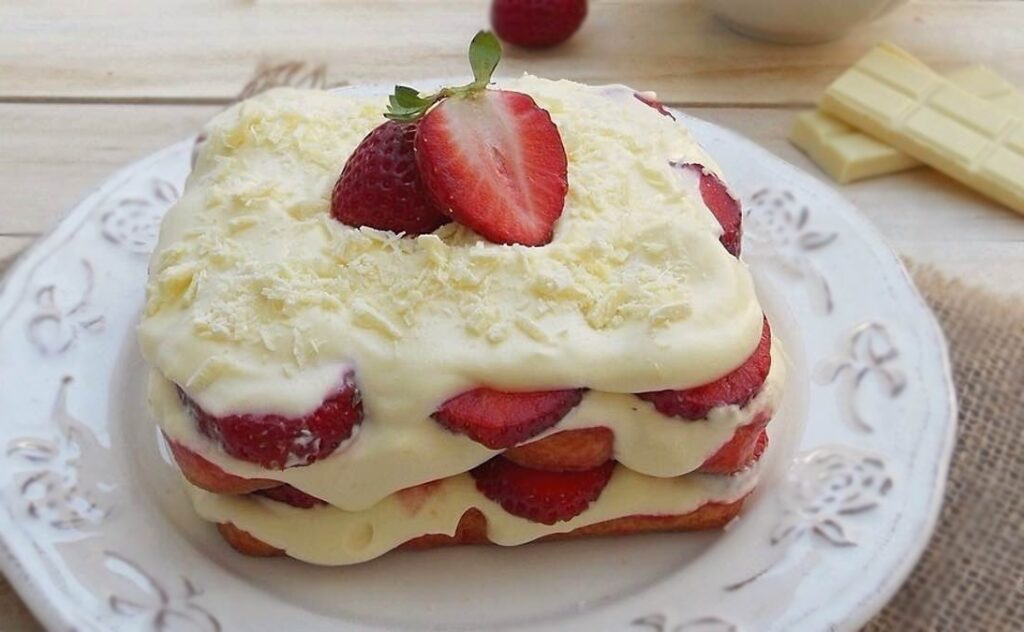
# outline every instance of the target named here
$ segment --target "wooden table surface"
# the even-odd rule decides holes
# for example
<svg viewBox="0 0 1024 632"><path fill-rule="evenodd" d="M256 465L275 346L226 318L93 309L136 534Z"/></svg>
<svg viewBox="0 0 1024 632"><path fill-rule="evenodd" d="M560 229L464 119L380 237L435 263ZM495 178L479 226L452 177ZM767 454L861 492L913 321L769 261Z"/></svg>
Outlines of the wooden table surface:
<svg viewBox="0 0 1024 632"><path fill-rule="evenodd" d="M471 33L487 24L487 1L449 0L402 2L339 0L111 0L88 3L77 0L6 0L0 4L0 257L23 247L115 168L187 135L234 97L258 64L297 59L328 64L330 82L354 82L464 74L464 50ZM985 63L1024 88L1024 1L915 2L835 43L809 47L767 45L733 34L692 2L681 0L593 1L586 25L568 45L543 53L509 50L501 70L509 75L525 71L592 82L619 82L657 91L663 100L748 135L782 157L826 178L784 139L796 110L809 106L829 81L877 42L892 39L941 71L972 63ZM899 252L1004 291L1024 292L1024 219L938 174L925 169L841 188L876 223Z"/></svg>
<svg viewBox="0 0 1024 632"><path fill-rule="evenodd" d="M466 73L465 47L473 32L487 25L486 0L422 0L414 2L362 0L6 0L0 3L0 259L23 248L116 168L188 135L232 99L260 63L300 60L327 64L331 83L396 80ZM1012 0L914 2L834 43L807 47L768 45L733 34L695 4L684 0L593 0L585 27L569 44L540 54L508 49L501 71L509 76L523 71L600 83L618 82L658 92L664 101L745 134L787 160L827 179L784 139L796 112L811 105L827 83L876 43L891 39L942 72L971 63L985 63L1024 89L1024 2ZM1003 292L1024 293L1024 219L934 172L924 169L840 188L877 224L899 252ZM29 624L0 620L0 629L24 630Z"/></svg>
<svg viewBox="0 0 1024 632"><path fill-rule="evenodd" d="M466 69L464 50L469 36L487 23L486 0L423 0L412 2L337 0L134 0L6 0L0 4L0 258L25 246L115 168L187 135L236 95L258 64L296 59L328 64L330 82L359 82L462 74ZM657 91L664 101L746 134L789 161L827 178L784 140L795 112L812 104L827 83L873 45L884 40L896 41L942 72L971 63L985 63L1024 88L1024 1L915 2L835 43L808 47L768 45L733 34L697 5L684 0L592 1L587 24L568 45L542 53L508 50L501 72L514 75L526 69L536 74L595 82L619 82ZM842 191L873 219L899 252L1004 291L1024 292L1024 219L938 174L925 169L844 187Z"/></svg>

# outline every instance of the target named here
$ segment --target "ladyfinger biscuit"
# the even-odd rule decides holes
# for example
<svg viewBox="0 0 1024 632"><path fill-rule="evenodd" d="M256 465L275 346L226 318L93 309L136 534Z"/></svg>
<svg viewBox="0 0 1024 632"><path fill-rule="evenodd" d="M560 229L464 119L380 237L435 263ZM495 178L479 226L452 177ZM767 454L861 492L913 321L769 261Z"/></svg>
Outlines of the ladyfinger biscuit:
<svg viewBox="0 0 1024 632"><path fill-rule="evenodd" d="M176 462L184 477L192 484L213 493L226 494L244 494L264 489L268 489L280 485L278 481L266 479L247 479L226 472L218 466L195 452L168 438L167 443Z"/></svg>
<svg viewBox="0 0 1024 632"><path fill-rule="evenodd" d="M587 537L614 536L648 532L691 531L721 528L738 515L746 497L728 504L708 503L689 513L676 515L635 515L614 519L579 528L569 532L540 537L540 541L577 539ZM398 549L423 550L445 546L476 544L489 544L486 517L476 509L469 509L461 518L454 535L429 534L415 538L401 545ZM256 557L285 556L285 552L262 541L231 523L221 523L216 526L225 541L240 553Z"/></svg>

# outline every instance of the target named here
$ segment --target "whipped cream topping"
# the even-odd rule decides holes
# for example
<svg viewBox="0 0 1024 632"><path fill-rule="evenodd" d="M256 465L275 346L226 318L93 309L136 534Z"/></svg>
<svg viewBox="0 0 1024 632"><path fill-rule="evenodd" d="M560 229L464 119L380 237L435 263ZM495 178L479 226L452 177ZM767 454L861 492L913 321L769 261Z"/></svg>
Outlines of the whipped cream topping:
<svg viewBox="0 0 1024 632"><path fill-rule="evenodd" d="M607 89L526 77L501 86L531 94L557 124L569 159L569 192L551 244L536 248L490 244L456 223L415 238L341 224L329 216L330 191L350 153L368 131L381 122L385 99L287 89L271 91L227 110L205 127L207 138L180 201L168 212L152 262L146 309L138 333L146 359L211 414L254 412L299 416L313 410L337 383L345 367L353 367L364 399L365 425L419 423L448 398L482 384L507 391L583 387L613 393L688 387L709 382L744 362L758 342L762 315L747 268L718 244L721 229L701 200L693 179L682 178L669 161L696 162L722 174L682 126L635 99L611 98Z"/></svg>
<svg viewBox="0 0 1024 632"><path fill-rule="evenodd" d="M215 442L200 433L171 382L154 372L150 375L150 405L166 435L231 474L247 478L261 478L282 481L349 512L366 509L398 490L465 472L500 453L463 436L452 433L427 417L403 426L365 423L350 440L330 456L307 466L274 471L228 456ZM649 403L630 394L587 391L581 403L553 427L530 440L535 441L564 430L604 426L615 433L615 460L636 472L655 477L677 477L695 470L733 436L735 429L751 422L757 413L774 411L782 395L787 365L777 345L772 346L772 368L760 393L744 407L724 406L713 409L706 420L688 421L662 415Z"/></svg>
<svg viewBox="0 0 1024 632"><path fill-rule="evenodd" d="M584 511L569 521L546 525L512 515L478 491L471 476L462 474L440 481L420 496L393 494L363 511L347 512L328 505L303 509L256 496L226 496L209 493L186 483L194 508L201 517L212 522L231 523L263 541L285 551L289 556L311 563L326 565L342 565L363 562L379 556L416 537L427 534L454 534L461 517L470 508L478 508L487 519L488 538L497 545L515 546L549 535L631 515L683 515L709 502L728 503L741 499L754 489L758 478L759 465L732 476L693 474L678 478L650 478L618 465L600 496Z"/></svg>

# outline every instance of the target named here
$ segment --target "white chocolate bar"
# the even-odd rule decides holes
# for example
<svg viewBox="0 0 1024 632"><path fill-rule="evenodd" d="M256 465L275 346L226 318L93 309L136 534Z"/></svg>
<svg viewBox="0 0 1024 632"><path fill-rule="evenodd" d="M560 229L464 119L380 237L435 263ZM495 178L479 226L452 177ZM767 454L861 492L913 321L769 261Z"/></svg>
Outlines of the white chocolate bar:
<svg viewBox="0 0 1024 632"><path fill-rule="evenodd" d="M1008 113L996 105L969 93L909 57L907 53L890 44L884 44L871 51L827 88L821 102L823 110L899 149L972 188L1024 214L1024 119Z"/></svg>
<svg viewBox="0 0 1024 632"><path fill-rule="evenodd" d="M921 162L901 151L864 133L836 118L819 110L812 110L798 114L789 140L839 183L846 183L893 173L921 166ZM1019 118L1024 118L1024 96L1000 76L985 66L970 66L947 75L950 81L964 90L994 104Z"/></svg>

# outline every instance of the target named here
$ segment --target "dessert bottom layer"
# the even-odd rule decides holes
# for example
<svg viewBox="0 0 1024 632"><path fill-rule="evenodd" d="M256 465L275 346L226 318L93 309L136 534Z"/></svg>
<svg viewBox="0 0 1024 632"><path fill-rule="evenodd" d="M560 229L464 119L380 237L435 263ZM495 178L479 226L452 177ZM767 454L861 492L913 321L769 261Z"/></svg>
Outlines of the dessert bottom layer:
<svg viewBox="0 0 1024 632"><path fill-rule="evenodd" d="M257 496L235 496L214 494L185 483L196 511L203 519L222 525L222 533L242 552L267 555L280 552L306 562L325 565L346 565L370 560L407 543L422 547L458 543L490 542L509 547L560 534L595 535L618 534L655 530L708 528L721 526L735 515L742 500L755 488L759 474L758 464L734 475L691 474L675 478L659 478L642 475L618 465L600 495L587 509L570 520L547 525L512 515L479 492L471 475L462 474L393 494L363 511L345 511L330 505L303 509Z"/></svg>

